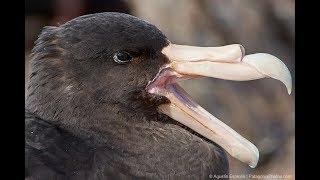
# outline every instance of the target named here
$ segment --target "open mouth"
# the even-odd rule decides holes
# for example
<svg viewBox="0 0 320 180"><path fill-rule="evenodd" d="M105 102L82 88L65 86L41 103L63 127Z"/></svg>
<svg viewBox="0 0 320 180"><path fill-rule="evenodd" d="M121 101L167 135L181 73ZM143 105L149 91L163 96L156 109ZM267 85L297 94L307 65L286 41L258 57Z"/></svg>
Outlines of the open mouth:
<svg viewBox="0 0 320 180"><path fill-rule="evenodd" d="M158 106L158 111L169 116L173 119L183 124L198 133L221 146L232 156L247 164L251 167L256 167L259 157L259 152L255 145L243 137L231 128L215 117L195 102L192 99L177 83L182 80L204 77L210 77L238 81L244 81L270 77L279 80L284 83L289 94L291 93L292 82L290 72L283 62L274 56L268 54L262 53L253 54L245 56L243 46L237 44L219 47L199 47L170 44L161 51L169 59L169 63L162 67L154 79L147 85L146 89L149 93L164 96L170 100L170 103Z"/></svg>

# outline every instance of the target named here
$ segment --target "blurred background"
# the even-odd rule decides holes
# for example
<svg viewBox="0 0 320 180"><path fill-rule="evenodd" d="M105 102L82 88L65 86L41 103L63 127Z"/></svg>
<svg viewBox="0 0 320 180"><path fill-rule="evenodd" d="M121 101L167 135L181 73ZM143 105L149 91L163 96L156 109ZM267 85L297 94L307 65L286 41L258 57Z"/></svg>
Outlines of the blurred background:
<svg viewBox="0 0 320 180"><path fill-rule="evenodd" d="M86 14L106 11L121 12L134 15L155 24L173 43L200 46L220 46L235 43L242 44L246 49L246 54L261 52L269 53L278 57L288 66L293 78L293 91L291 96L288 95L285 86L278 81L271 79L265 79L247 82L235 82L206 78L184 82L182 85L199 104L256 145L260 152L260 158L258 166L254 169L230 157L230 174L289 175L294 179L295 135L295 53L295 0L289 0L204 0L122 0L26 0L25 29L25 47L26 87L29 70L29 54L39 33L43 26L50 25L58 26L75 17Z"/></svg>

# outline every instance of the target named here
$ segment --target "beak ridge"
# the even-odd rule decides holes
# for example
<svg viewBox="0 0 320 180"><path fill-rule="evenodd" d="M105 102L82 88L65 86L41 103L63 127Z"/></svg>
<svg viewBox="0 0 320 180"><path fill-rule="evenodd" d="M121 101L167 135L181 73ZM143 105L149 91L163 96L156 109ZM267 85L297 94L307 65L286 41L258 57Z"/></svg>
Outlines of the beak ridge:
<svg viewBox="0 0 320 180"><path fill-rule="evenodd" d="M179 62L204 61L225 62L240 62L245 53L244 48L243 46L239 44L235 44L217 47L201 47L182 45L173 44L171 43L161 51L165 55L170 58L170 60Z"/></svg>

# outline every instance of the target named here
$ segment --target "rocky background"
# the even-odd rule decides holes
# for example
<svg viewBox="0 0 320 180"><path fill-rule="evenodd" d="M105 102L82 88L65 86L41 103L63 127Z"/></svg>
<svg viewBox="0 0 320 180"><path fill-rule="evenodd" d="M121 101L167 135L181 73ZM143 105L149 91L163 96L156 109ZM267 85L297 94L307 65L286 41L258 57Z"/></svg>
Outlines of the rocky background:
<svg viewBox="0 0 320 180"><path fill-rule="evenodd" d="M293 91L290 97L287 93L285 86L278 81L271 79L265 79L246 82L234 82L215 79L204 78L200 80L191 80L181 84L199 104L256 145L260 152L260 159L257 167L253 169L242 163L230 157L230 172L234 175L250 174L263 176L270 175L289 175L285 179L294 179L295 113L295 82L295 4L294 0L174 0L140 0L122 1L118 0L100 1L59 0L47 1L27 0L26 5L26 37L25 41L26 49L26 87L29 69L29 53L35 39L43 26L48 25L59 25L70 19L83 14L106 11L115 11L129 13L148 21L157 26L173 43L200 46L218 46L236 43L242 44L246 49L246 53L266 52L274 55L281 59L288 66L293 78ZM267 177L263 179L271 179Z"/></svg>

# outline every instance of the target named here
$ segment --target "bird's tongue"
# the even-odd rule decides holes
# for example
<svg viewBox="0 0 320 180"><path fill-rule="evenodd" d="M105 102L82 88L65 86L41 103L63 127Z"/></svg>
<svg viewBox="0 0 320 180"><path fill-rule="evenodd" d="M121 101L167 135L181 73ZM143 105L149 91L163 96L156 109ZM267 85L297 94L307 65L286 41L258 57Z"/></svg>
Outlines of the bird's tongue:
<svg viewBox="0 0 320 180"><path fill-rule="evenodd" d="M282 81L286 86L289 94L292 85L290 72L283 62L274 56L268 54L260 53L248 55L244 56L244 48L240 45L231 45L219 47L199 47L170 44L161 51L169 59L169 63L161 69L157 75L148 85L146 89L150 93L165 96L170 100L170 103L159 106L158 110L167 115L224 148L229 154L252 167L256 167L259 157L259 153L257 148L251 143L225 124L212 115L192 100L188 94L177 84L177 81L190 78L203 77L203 76L238 81L244 81L270 77Z"/></svg>
<svg viewBox="0 0 320 180"><path fill-rule="evenodd" d="M196 132L209 139L216 143L222 147L232 156L246 163L251 167L255 167L258 161L259 157L259 153L257 148L250 142L244 138L235 131L219 120L191 99L191 98L178 84L174 83L167 86L166 91L166 97L172 102L169 104L163 104L158 107L159 112L163 113L167 115L177 121L192 129Z"/></svg>

